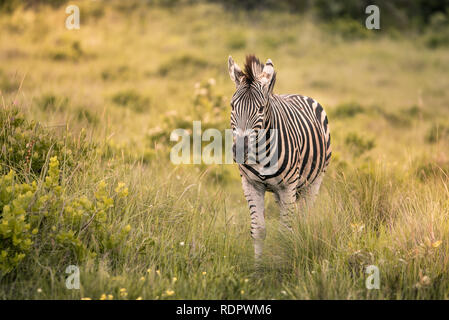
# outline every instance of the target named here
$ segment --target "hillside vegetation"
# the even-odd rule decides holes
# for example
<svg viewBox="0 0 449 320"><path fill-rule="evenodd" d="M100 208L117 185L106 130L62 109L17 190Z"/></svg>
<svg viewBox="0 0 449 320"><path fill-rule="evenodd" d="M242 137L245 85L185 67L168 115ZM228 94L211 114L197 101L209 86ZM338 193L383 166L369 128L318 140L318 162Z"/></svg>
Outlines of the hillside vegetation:
<svg viewBox="0 0 449 320"><path fill-rule="evenodd" d="M275 11L243 11L239 7L232 10L214 3L150 5L135 1L80 1L81 30L65 29L65 6L18 7L0 15L0 287L0 299L445 299L449 298L449 151L449 68L448 27L444 15L424 31L394 29L366 30L363 20L317 20L310 15ZM192 130L192 121L201 120L203 128L227 129L230 121L230 98L235 88L227 72L228 54L241 66L247 53L255 53L263 62L270 57L278 74L275 93L299 93L317 99L328 113L334 154L315 207L298 215L293 234L283 237L277 233L279 212L271 194L266 202L267 242L261 270L254 268L249 214L236 165L173 165L169 159L171 131L177 128ZM375 264L380 270L380 290L366 290L366 266ZM80 290L66 289L66 269L70 264L80 267Z"/></svg>

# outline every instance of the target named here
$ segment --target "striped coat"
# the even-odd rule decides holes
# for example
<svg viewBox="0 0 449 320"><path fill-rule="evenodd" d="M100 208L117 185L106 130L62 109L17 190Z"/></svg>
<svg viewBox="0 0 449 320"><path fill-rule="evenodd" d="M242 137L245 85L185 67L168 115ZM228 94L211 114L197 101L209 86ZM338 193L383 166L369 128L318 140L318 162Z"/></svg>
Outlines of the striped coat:
<svg viewBox="0 0 449 320"><path fill-rule="evenodd" d="M331 155L330 134L326 113L320 104L312 98L294 94L278 95L273 93L276 76L271 59L264 66L255 56L249 55L246 60L244 72L229 56L228 65L230 76L237 86L231 101L231 124L234 134L234 158L237 159L238 150L243 150L244 157L239 158L239 166L244 194L248 202L251 216L251 234L254 240L256 258L260 258L265 234L264 207L264 195L266 191L273 192L281 208L281 225L290 230L290 219L297 206L313 202L318 192L325 171L329 163ZM271 170L268 175L264 169L268 166L265 162L258 161L249 163L247 153L249 152L248 141L256 141L270 157Z"/></svg>

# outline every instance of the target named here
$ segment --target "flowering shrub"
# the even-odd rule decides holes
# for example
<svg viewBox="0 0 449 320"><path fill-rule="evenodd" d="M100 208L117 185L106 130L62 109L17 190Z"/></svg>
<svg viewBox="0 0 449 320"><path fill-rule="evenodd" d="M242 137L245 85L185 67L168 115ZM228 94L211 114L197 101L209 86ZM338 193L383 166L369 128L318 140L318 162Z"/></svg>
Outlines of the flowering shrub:
<svg viewBox="0 0 449 320"><path fill-rule="evenodd" d="M103 180L99 183L93 198L83 196L72 198L59 182L60 174L58 157L51 157L49 165L49 169L44 181L27 183L20 183L16 174L12 169L8 174L0 175L0 273L10 273L27 255L31 254L33 248L42 254L68 256L80 262L87 257L93 257L98 253L114 249L121 245L131 229L129 225L122 227L115 227L110 221L112 210L116 201L127 197L128 190L123 183L119 183L111 196L107 189L107 184ZM37 259L43 257L39 255Z"/></svg>

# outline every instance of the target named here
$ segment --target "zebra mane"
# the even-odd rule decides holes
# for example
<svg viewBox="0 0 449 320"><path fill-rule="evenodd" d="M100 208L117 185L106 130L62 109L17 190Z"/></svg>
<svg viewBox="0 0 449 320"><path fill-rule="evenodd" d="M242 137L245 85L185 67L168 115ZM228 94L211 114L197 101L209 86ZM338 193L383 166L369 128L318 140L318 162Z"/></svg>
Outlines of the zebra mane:
<svg viewBox="0 0 449 320"><path fill-rule="evenodd" d="M263 72L264 64L260 62L260 61L255 55L251 54L246 56L246 60L244 68L245 78L247 84L250 84L257 80L259 75Z"/></svg>

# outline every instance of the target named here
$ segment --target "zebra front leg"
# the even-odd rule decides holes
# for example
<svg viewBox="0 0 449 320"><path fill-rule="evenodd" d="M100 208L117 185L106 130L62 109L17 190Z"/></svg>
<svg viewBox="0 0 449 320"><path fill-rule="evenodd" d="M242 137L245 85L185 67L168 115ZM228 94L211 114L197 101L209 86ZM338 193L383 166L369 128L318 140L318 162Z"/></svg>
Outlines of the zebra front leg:
<svg viewBox="0 0 449 320"><path fill-rule="evenodd" d="M282 232L287 231L291 232L292 228L291 221L294 213L297 209L296 198L296 188L289 189L283 190L277 193L276 198L280 207L280 231Z"/></svg>
<svg viewBox="0 0 449 320"><path fill-rule="evenodd" d="M251 225L250 229L252 238L254 242L255 258L257 264L260 260L262 255L263 248L263 244L266 236L266 231L264 215L264 199L265 191L263 187L257 187L250 183L242 175L242 183L245 197L247 200L250 212L251 221Z"/></svg>

